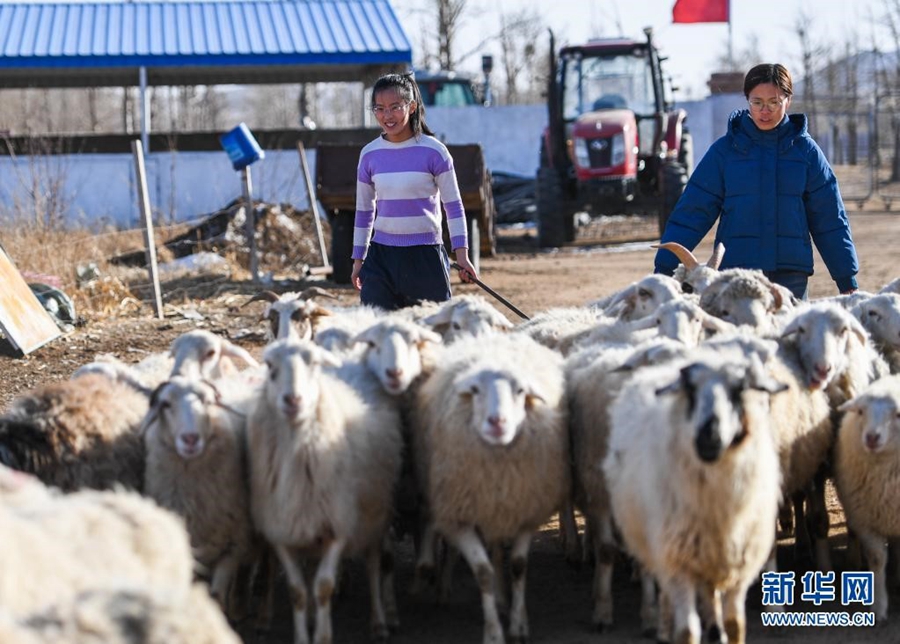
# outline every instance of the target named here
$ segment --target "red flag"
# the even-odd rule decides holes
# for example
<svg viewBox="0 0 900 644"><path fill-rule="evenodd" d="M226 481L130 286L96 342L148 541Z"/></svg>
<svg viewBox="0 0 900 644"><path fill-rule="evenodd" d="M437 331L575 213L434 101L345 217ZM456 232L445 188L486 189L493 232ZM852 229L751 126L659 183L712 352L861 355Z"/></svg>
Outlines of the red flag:
<svg viewBox="0 0 900 644"><path fill-rule="evenodd" d="M729 22L729 0L676 0L672 13L673 17L673 23Z"/></svg>

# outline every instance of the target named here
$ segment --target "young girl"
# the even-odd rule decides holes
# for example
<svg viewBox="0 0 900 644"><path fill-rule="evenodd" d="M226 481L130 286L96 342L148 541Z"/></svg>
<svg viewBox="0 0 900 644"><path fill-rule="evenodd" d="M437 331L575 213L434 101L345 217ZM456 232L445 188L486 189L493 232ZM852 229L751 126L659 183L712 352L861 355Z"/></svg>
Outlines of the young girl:
<svg viewBox="0 0 900 644"><path fill-rule="evenodd" d="M477 275L469 259L466 220L452 160L447 149L427 127L418 88L411 75L389 74L378 79L372 91L372 110L383 131L381 136L363 148L359 163L351 282L361 293L361 303L392 310L424 301L444 301L450 298L449 261L442 240L441 202L446 210L450 241L464 282Z"/></svg>

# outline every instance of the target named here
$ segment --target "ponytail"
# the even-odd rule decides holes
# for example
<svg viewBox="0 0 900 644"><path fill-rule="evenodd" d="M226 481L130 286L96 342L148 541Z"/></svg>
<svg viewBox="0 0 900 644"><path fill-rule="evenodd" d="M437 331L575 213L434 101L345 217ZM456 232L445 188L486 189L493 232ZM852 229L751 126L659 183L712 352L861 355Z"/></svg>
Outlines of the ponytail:
<svg viewBox="0 0 900 644"><path fill-rule="evenodd" d="M425 121L425 107L421 97L421 93L412 72L401 74L394 73L381 76L373 86L371 102L374 108L375 96L380 92L387 89L395 89L400 97L404 100L416 103L417 109L410 113L410 125L414 135L418 139L423 133L431 136L435 136L434 132L428 127Z"/></svg>

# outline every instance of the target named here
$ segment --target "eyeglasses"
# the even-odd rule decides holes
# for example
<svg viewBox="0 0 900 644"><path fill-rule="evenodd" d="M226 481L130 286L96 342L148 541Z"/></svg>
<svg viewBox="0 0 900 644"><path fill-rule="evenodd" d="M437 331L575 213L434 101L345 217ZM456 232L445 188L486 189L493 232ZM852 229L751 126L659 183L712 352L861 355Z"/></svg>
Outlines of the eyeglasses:
<svg viewBox="0 0 900 644"><path fill-rule="evenodd" d="M764 102L762 99L750 99L748 102L751 109L755 111L761 111L765 106L770 111L775 111L781 108L787 100L787 97L772 99Z"/></svg>
<svg viewBox="0 0 900 644"><path fill-rule="evenodd" d="M372 111L375 116L382 116L387 113L397 115L404 111L409 105L409 103L399 103L390 106L386 108L381 106L376 106L372 108Z"/></svg>

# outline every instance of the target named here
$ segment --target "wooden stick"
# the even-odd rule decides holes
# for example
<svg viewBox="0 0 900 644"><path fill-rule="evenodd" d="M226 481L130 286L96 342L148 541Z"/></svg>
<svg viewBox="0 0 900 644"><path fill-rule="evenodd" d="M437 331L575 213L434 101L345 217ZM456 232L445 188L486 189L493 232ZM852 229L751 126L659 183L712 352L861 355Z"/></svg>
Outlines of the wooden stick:
<svg viewBox="0 0 900 644"><path fill-rule="evenodd" d="M319 216L319 211L317 205L317 200L314 186L312 182L303 142L298 140L297 145L305 181L310 203L310 207L313 217L324 267L330 266L326 250L326 246Z"/></svg>
<svg viewBox="0 0 900 644"><path fill-rule="evenodd" d="M140 139L134 139L132 143L132 151L134 159L138 193L138 199L142 217L143 229L147 263L153 291L153 304L157 319L164 319L164 314L158 272L157 258L156 254L152 218L152 213L149 198L144 161L144 152L142 143Z"/></svg>

